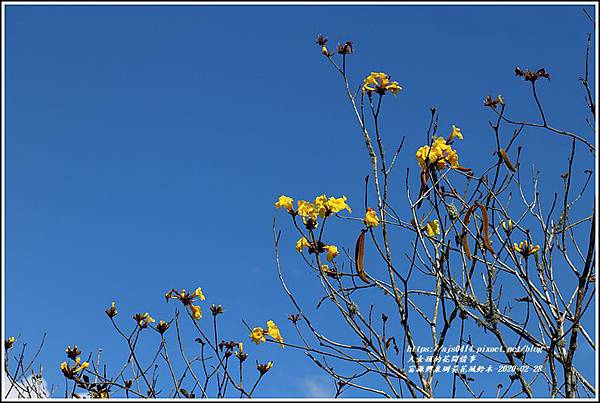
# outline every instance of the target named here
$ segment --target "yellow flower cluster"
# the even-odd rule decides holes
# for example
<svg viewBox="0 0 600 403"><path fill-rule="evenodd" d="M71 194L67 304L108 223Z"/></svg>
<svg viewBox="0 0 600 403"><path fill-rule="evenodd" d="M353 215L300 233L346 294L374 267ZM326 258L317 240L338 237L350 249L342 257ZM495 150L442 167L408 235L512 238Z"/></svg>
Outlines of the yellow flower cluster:
<svg viewBox="0 0 600 403"><path fill-rule="evenodd" d="M281 195L275 205L276 208L285 208L294 217L297 215L301 216L304 223L307 229L312 230L316 229L318 225L317 219L318 217L325 218L332 214L337 213L345 209L351 212L351 208L347 203L347 198L344 196L338 198L334 197L327 198L327 196L323 194L315 198L314 202L310 202L305 200L298 200L296 211L293 207L293 199L285 195Z"/></svg>
<svg viewBox="0 0 600 403"><path fill-rule="evenodd" d="M315 198L316 199L312 203L305 200L298 200L296 210L294 210L293 205L294 200L290 197L283 195L279 197L278 201L274 204L276 208L286 208L291 215L297 214L302 217L304 222L306 223L306 219L316 220L318 216L324 218L334 213L337 213L345 209L351 213L351 207L346 203L347 199L345 195L339 198L331 197L328 198L323 194Z"/></svg>
<svg viewBox="0 0 600 403"><path fill-rule="evenodd" d="M425 229L428 235L428 236L433 237L438 234L440 234L439 222L437 219L433 219L435 220L430 221L426 224Z"/></svg>
<svg viewBox="0 0 600 403"><path fill-rule="evenodd" d="M147 312L143 314L137 314L134 316L134 320L136 320L136 321L141 328L146 328L150 323L154 323L155 319L150 316L148 312Z"/></svg>
<svg viewBox="0 0 600 403"><path fill-rule="evenodd" d="M168 302L169 299L179 299L184 306L189 306L193 317L197 320L202 319L202 311L200 306L194 305L195 300L197 299L201 301L205 300L205 297L200 287L199 287L192 293L187 293L185 289L183 289L180 291L173 289L169 291L164 295Z"/></svg>
<svg viewBox="0 0 600 403"><path fill-rule="evenodd" d="M250 338L254 343L258 345L266 341L265 335L268 335L278 342L282 348L284 347L283 338L278 328L272 320L267 321L267 329L265 329L258 327L253 328L250 334Z"/></svg>
<svg viewBox="0 0 600 403"><path fill-rule="evenodd" d="M297 203L297 214L304 218L310 218L315 219L318 217L319 213L317 209L315 204L303 200L299 200Z"/></svg>
<svg viewBox="0 0 600 403"><path fill-rule="evenodd" d="M431 147L426 145L419 148L416 153L416 157L419 164L422 168L424 168L433 163L439 169L445 168L448 164L453 168L459 167L458 159L458 155L456 151L452 149L451 145L447 144L446 140L442 137L436 137ZM459 131L455 136L461 136L458 138L463 138Z"/></svg>
<svg viewBox="0 0 600 403"><path fill-rule="evenodd" d="M390 81L390 77L386 73L380 72L373 72L364 79L362 90L365 92L370 93L375 92L381 95L383 95L388 91L395 95L402 89L396 81Z"/></svg>
<svg viewBox="0 0 600 403"><path fill-rule="evenodd" d="M324 245L319 242L319 246L318 251L319 253L323 252L327 252L326 258L330 263L335 257L339 255L339 251L336 245ZM301 237L296 244L296 249L300 254L306 247L309 251L309 253L313 253L317 248L304 237Z"/></svg>
<svg viewBox="0 0 600 403"><path fill-rule="evenodd" d="M314 219L318 216L324 218L334 213L337 213L345 209L351 213L351 207L346 203L347 197L343 196L339 198L331 197L328 198L323 194L314 199L313 204L302 200L298 200L298 214L304 217L309 217Z"/></svg>
<svg viewBox="0 0 600 403"><path fill-rule="evenodd" d="M288 210L289 211L293 211L293 199L287 196L283 195L281 195L278 200L275 204L275 207L279 209L280 208L284 208Z"/></svg>
<svg viewBox="0 0 600 403"><path fill-rule="evenodd" d="M525 241L518 243L520 244L514 243L513 248L516 252L520 253L523 257L527 257L536 253L539 251L540 247L539 245L535 245L531 244L526 240Z"/></svg>
<svg viewBox="0 0 600 403"><path fill-rule="evenodd" d="M376 212L373 208L368 208L365 217L365 225L368 227L377 227L379 224L379 219Z"/></svg>
<svg viewBox="0 0 600 403"><path fill-rule="evenodd" d="M13 338L12 336L5 340L5 341L4 345L6 350L8 350L12 348L15 341L16 340L14 336Z"/></svg>
<svg viewBox="0 0 600 403"><path fill-rule="evenodd" d="M74 361L74 365L70 366L66 361L60 364L60 368L66 378L71 378L77 373L84 370L89 367L88 361L81 363L81 358L77 357Z"/></svg>

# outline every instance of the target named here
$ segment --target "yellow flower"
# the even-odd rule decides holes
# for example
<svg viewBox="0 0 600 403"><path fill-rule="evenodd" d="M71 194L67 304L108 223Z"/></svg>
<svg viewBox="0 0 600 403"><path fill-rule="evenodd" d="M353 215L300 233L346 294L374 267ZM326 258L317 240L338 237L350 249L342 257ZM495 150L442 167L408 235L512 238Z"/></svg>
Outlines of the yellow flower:
<svg viewBox="0 0 600 403"><path fill-rule="evenodd" d="M156 322L155 321L147 312L143 314L140 320L138 320L138 324L141 326L145 324L146 325L148 325L150 323Z"/></svg>
<svg viewBox="0 0 600 403"><path fill-rule="evenodd" d="M388 91L395 95L402 89L396 81L390 82L389 76L385 73L379 72L373 72L364 79L362 90L369 93L374 92L383 95Z"/></svg>
<svg viewBox="0 0 600 403"><path fill-rule="evenodd" d="M397 95L400 90L402 89L398 84L396 81L389 83L385 88L391 92L392 94Z"/></svg>
<svg viewBox="0 0 600 403"><path fill-rule="evenodd" d="M90 363L86 362L81 363L81 360L78 356L73 367L67 364L67 362L63 362L60 364L60 368L66 378L73 378L75 374L88 368Z"/></svg>
<svg viewBox="0 0 600 403"><path fill-rule="evenodd" d="M283 195L281 195L278 200L275 204L275 207L279 209L280 208L285 208L289 211L293 211L293 199L287 196Z"/></svg>
<svg viewBox="0 0 600 403"><path fill-rule="evenodd" d="M501 95L498 95L497 98L498 102L503 105L505 104L503 99Z"/></svg>
<svg viewBox="0 0 600 403"><path fill-rule="evenodd" d="M330 197L326 203L327 209L333 213L336 213L345 209L350 213L352 212L352 211L350 207L346 202L347 199L346 196L341 196L343 197L339 198Z"/></svg>
<svg viewBox="0 0 600 403"><path fill-rule="evenodd" d="M201 300L205 300L205 297L200 287L198 287L194 293L194 296L198 297Z"/></svg>
<svg viewBox="0 0 600 403"><path fill-rule="evenodd" d="M272 320L269 320L267 323L268 328L267 332L271 337L279 342L281 347L284 348L283 339L278 328Z"/></svg>
<svg viewBox="0 0 600 403"><path fill-rule="evenodd" d="M367 227L377 227L379 224L379 219L374 209L370 208L368 208L365 217L365 223Z"/></svg>
<svg viewBox="0 0 600 403"><path fill-rule="evenodd" d="M452 167L455 168L459 166L457 152L449 145L448 145L443 137L437 137L432 143L431 147L426 145L419 148L416 153L417 161L422 168L424 168L429 164L434 164L438 169L442 169L446 167L447 163Z"/></svg>
<svg viewBox="0 0 600 403"><path fill-rule="evenodd" d="M330 212L328 211L327 202L327 195L323 194L315 198L314 205L318 215L324 218L324 217L328 216Z"/></svg>
<svg viewBox="0 0 600 403"><path fill-rule="evenodd" d="M454 125L452 125L453 130L449 138L450 141L456 137L457 137L462 140L463 140L463 136L461 132L461 129L457 127Z"/></svg>
<svg viewBox="0 0 600 403"><path fill-rule="evenodd" d="M416 155L417 160L419 164L424 169L427 165L427 159L432 159L427 157L430 151L430 147L428 146L422 146L417 150Z"/></svg>
<svg viewBox="0 0 600 403"><path fill-rule="evenodd" d="M190 308L192 312L194 319L198 320L202 318L202 311L200 307L199 306L191 305L190 304Z"/></svg>
<svg viewBox="0 0 600 403"><path fill-rule="evenodd" d="M299 239L296 244L296 249L298 252L302 252L303 248L308 248L310 247L310 243L308 241L305 237L303 237Z"/></svg>
<svg viewBox="0 0 600 403"><path fill-rule="evenodd" d="M437 219L434 220L427 223L425 228L427 232L428 236L433 237L437 234L441 234L440 233L439 223Z"/></svg>
<svg viewBox="0 0 600 403"><path fill-rule="evenodd" d="M172 289L165 294L167 302L171 299L179 299L184 306L185 307L190 306L191 312L193 317L198 320L202 318L202 312L200 307L192 304L197 301L195 300L201 301L205 300L205 296L202 290L199 286L193 293L189 293L184 289L180 290Z"/></svg>
<svg viewBox="0 0 600 403"><path fill-rule="evenodd" d="M339 252L337 246L332 245L328 245L323 248L327 250L327 255L326 257L329 262L331 262L335 257L339 255Z"/></svg>
<svg viewBox="0 0 600 403"><path fill-rule="evenodd" d="M451 146L446 144L446 140L442 137L436 137L433 143L433 147L437 150L435 151L440 151L443 153L451 150Z"/></svg>
<svg viewBox="0 0 600 403"><path fill-rule="evenodd" d="M531 244L526 240L525 241L518 243L520 244L514 243L513 248L516 252L520 253L523 257L527 257L536 253L539 251L540 247L539 245L535 245Z"/></svg>
<svg viewBox="0 0 600 403"><path fill-rule="evenodd" d="M363 92L370 91L374 91L376 90L377 82L377 78L379 78L379 73L372 73L364 79L363 86L362 88Z"/></svg>
<svg viewBox="0 0 600 403"><path fill-rule="evenodd" d="M252 331L250 335L250 339L256 344L258 345L261 343L266 341L266 338L265 338L263 329L260 327L255 327Z"/></svg>
<svg viewBox="0 0 600 403"><path fill-rule="evenodd" d="M297 211L300 216L305 217L316 219L318 215L318 212L314 204L311 203L303 200L299 200L297 203L298 206Z"/></svg>
<svg viewBox="0 0 600 403"><path fill-rule="evenodd" d="M456 168L459 166L458 159L458 155L456 151L455 150L451 150L451 152L445 157L446 161L450 164L452 168Z"/></svg>
<svg viewBox="0 0 600 403"><path fill-rule="evenodd" d="M79 372L89 367L89 363L88 362L84 362L84 363L80 365L80 366L76 368L74 372Z"/></svg>

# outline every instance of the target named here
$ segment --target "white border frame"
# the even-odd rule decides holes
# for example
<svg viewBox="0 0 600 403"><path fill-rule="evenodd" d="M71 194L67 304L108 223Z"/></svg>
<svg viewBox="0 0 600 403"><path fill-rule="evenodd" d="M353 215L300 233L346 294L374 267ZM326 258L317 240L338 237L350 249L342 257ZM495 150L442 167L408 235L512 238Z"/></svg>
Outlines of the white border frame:
<svg viewBox="0 0 600 403"><path fill-rule="evenodd" d="M220 6L299 6L303 5L322 6L389 5L467 5L471 6L526 5L539 5L548 6L571 5L594 6L595 29L594 34L594 52L595 74L598 70L598 9L600 5L593 1L505 1L408 1L404 2L396 1L341 1L337 2L327 1L245 1L208 1L204 2L194 1L141 1L137 2L133 1L47 1L7 1L1 3L2 47L1 79L2 89L1 133L2 157L2 185L1 196L2 206L1 217L2 223L1 234L2 240L1 244L2 262L1 278L2 286L2 321L1 326L2 342L5 338L5 295L4 291L5 277L5 174L5 135L6 131L5 98L5 62L6 58L5 49L5 7L18 5L29 6L42 5L46 6L57 5L92 5L103 6L108 5L181 6L185 5ZM595 164L595 209L596 213L595 268L597 275L599 265L598 252L600 241L598 235L598 215L600 202L598 198L599 180L599 157L596 153ZM381 398L342 398L338 399L328 398L258 398L254 400L275 401L335 401L339 400L352 401L381 401ZM600 397L598 390L598 372L599 356L598 351L595 357L595 376L596 398L588 398L568 399L564 398L552 399L554 401L597 401ZM508 399L490 398L475 399L471 398L434 398L428 400L492 401L505 401ZM595 311L596 315L595 332L596 349L598 346L598 285L595 289ZM533 402L551 400L546 398L516 398L509 401L522 401ZM600 116L596 116L595 124L596 136L594 144L598 151L599 125ZM596 74L594 95L597 108L599 89L598 74ZM4 368L5 352L3 344L1 350L2 367L1 371L4 377ZM210 398L202 400L217 401L238 401L242 399L218 399ZM421 401L426 399L405 398L401 400L412 401ZM161 398L156 400L178 401L182 399ZM27 399L33 401L48 400L46 399ZM114 401L123 399L109 399ZM1 396L0 400L6 400Z"/></svg>

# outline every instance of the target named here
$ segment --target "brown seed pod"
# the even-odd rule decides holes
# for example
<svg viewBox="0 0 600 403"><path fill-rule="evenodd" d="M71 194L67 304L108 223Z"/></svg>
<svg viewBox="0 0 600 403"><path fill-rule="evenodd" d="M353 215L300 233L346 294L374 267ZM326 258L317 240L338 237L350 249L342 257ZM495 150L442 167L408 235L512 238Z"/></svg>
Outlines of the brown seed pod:
<svg viewBox="0 0 600 403"><path fill-rule="evenodd" d="M471 259L472 257L468 243L468 240L466 234L463 234L462 239L462 243L463 249L468 259Z"/></svg>
<svg viewBox="0 0 600 403"><path fill-rule="evenodd" d="M422 169L420 176L421 182L421 186L419 194L419 199L425 194L428 188L427 184L429 177L428 173L428 169L426 167ZM420 208L422 201L420 199L417 205L417 208Z"/></svg>
<svg viewBox="0 0 600 403"><path fill-rule="evenodd" d="M468 233L467 229L470 219L470 217L472 213L476 207L475 204L467 209L463 222L463 230L461 236L461 238L463 249L468 258L471 259L472 257L468 243L467 233Z"/></svg>
<svg viewBox="0 0 600 403"><path fill-rule="evenodd" d="M365 236L366 230L362 230L357 240L355 248L355 259L357 271L358 275L363 282L369 284L370 282L364 270L364 246Z"/></svg>
<svg viewBox="0 0 600 403"><path fill-rule="evenodd" d="M489 238L489 220L488 213L486 207L482 205L478 202L474 203L478 206L482 214L483 226L482 230L483 234L483 239L484 247L494 255L496 255L491 245Z"/></svg>
<svg viewBox="0 0 600 403"><path fill-rule="evenodd" d="M510 160L506 152L502 147L499 151L501 158L511 172L516 172L516 168L515 167Z"/></svg>

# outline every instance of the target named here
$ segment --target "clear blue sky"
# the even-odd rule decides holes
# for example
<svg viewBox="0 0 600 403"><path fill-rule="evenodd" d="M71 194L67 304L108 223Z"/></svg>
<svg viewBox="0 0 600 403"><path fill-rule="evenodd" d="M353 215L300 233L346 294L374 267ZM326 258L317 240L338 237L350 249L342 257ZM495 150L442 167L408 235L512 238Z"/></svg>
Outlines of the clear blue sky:
<svg viewBox="0 0 600 403"><path fill-rule="evenodd" d="M554 124L593 137L586 129L583 92L576 78L582 75L586 33L593 29L581 6L312 6L8 6L6 10L6 332L34 346L47 331L47 343L39 358L47 378L62 393L62 374L57 370L67 344L77 344L87 353L102 348L109 363L124 350L103 311L113 301L117 301L124 324L134 312L148 311L158 319L171 315L176 304L164 304L166 289L203 287L209 303L224 304L226 338L247 338L242 318L254 326L272 319L281 324L283 335L293 337L286 318L293 310L275 275L272 218L286 219L272 207L276 197L283 193L299 198L311 198L321 193L349 196L350 206L360 207L368 161L359 132L337 76L313 42L320 31L334 43L351 39L356 45L348 67L355 84L371 71L387 71L405 88L397 98L386 99L383 128L390 150L406 135L397 175L398 203L402 203L405 168L415 169L414 150L423 144L431 106L438 107L442 131L456 123L466 136L460 146L463 163L475 169L486 166L495 147L487 121L493 116L481 106L485 95L502 93L517 118L537 118L527 85L514 77L514 67L548 69L553 81L540 84L540 95ZM248 344L252 361L273 359L276 366L262 386L261 395L307 396L320 390L332 391L331 382L301 353ZM533 157L538 150L563 155L570 141L529 130L522 143L530 153L523 161L542 169L541 188L560 192L560 177L567 165ZM287 277L308 308L317 303L318 280L308 273L293 248L297 237L287 222L279 222L284 231L281 255ZM342 246L351 247L358 226L348 233L342 226L332 232ZM580 171L593 165L582 149ZM308 177L303 170L324 173Z"/></svg>

